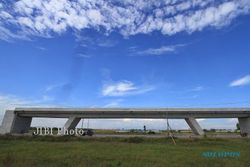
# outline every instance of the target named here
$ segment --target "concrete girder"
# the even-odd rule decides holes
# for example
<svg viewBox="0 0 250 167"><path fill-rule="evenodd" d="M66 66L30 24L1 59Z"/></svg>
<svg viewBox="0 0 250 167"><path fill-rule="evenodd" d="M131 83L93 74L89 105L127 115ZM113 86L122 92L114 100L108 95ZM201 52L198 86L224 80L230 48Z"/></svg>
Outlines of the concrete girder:
<svg viewBox="0 0 250 167"><path fill-rule="evenodd" d="M69 117L67 121L64 126L65 129L70 130L75 128L79 122L80 122L81 118L75 117Z"/></svg>
<svg viewBox="0 0 250 167"><path fill-rule="evenodd" d="M244 135L244 133L247 137L248 136L250 135L250 117L242 117L238 118L240 129L241 134Z"/></svg>
<svg viewBox="0 0 250 167"><path fill-rule="evenodd" d="M185 118L185 120L191 129L194 134L197 135L204 135L204 132L201 127L198 123L195 118L191 117L187 117L189 118Z"/></svg>

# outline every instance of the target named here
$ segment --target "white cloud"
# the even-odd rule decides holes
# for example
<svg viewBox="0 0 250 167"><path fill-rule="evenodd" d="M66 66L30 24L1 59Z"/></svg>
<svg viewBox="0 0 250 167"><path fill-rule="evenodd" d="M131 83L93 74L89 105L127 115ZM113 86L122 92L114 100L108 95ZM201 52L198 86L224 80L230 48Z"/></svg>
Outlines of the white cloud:
<svg viewBox="0 0 250 167"><path fill-rule="evenodd" d="M6 109L12 109L16 106L24 105L31 102L29 102L29 101L18 98L12 95L0 95L0 110L3 111Z"/></svg>
<svg viewBox="0 0 250 167"><path fill-rule="evenodd" d="M250 75L247 75L243 77L233 81L230 83L230 86L233 87L241 86L248 85L250 84Z"/></svg>
<svg viewBox="0 0 250 167"><path fill-rule="evenodd" d="M121 96L127 94L127 93L137 89L132 82L128 81L119 81L121 82L110 84L108 84L104 85L102 92L102 95L105 96Z"/></svg>
<svg viewBox="0 0 250 167"><path fill-rule="evenodd" d="M144 124L145 125L147 129L167 129L167 124L166 119L102 119L96 120L98 119L93 119L88 121L91 123L89 123L91 128L113 129L143 129ZM181 119L176 120L171 119L170 118L169 123L172 129L185 129L189 128L184 119L180 120ZM84 126L85 127L86 127L87 121L85 121Z"/></svg>
<svg viewBox="0 0 250 167"><path fill-rule="evenodd" d="M24 99L13 95L5 94L0 94L0 110L9 109L14 109L15 107L26 106L49 106L45 103L53 100L52 97L48 96L45 95L38 99Z"/></svg>
<svg viewBox="0 0 250 167"><path fill-rule="evenodd" d="M200 31L207 27L212 27L219 28L229 24L235 18L240 15L248 14L250 10L250 0L224 0L220 1L212 0L198 0L180 1L171 0L167 1L141 0L125 0L118 3L114 0L109 1L101 0L84 1L84 0L71 1L67 0L52 0L48 1L38 0L21 0L16 2L14 1L0 5L0 34L2 39L15 38L19 36L14 34L24 34L28 37L33 36L43 36L47 37L55 33L61 34L68 29L72 29L78 31L89 28L106 33L117 31L125 36L134 35L140 33L150 33L154 31L160 31L162 34L171 35L181 32L186 32L191 33L195 31ZM16 28L9 29L12 25Z"/></svg>
<svg viewBox="0 0 250 167"><path fill-rule="evenodd" d="M199 123L202 128L205 129L236 129L236 123L238 123L237 119L233 118L213 118L215 119L210 118L208 119L203 120L205 121L200 121Z"/></svg>
<svg viewBox="0 0 250 167"><path fill-rule="evenodd" d="M9 29L2 26L0 22L0 39L4 40L5 41L12 42L13 39L16 39L29 40L29 39L26 35L21 32L20 34L20 32L16 33L15 32L11 32Z"/></svg>
<svg viewBox="0 0 250 167"><path fill-rule="evenodd" d="M123 96L130 95L141 94L145 93L154 89L154 87L150 86L135 86L135 84L133 82L124 80L125 81L120 81L118 82L105 84L102 89L102 95L105 96Z"/></svg>
<svg viewBox="0 0 250 167"><path fill-rule="evenodd" d="M107 48L115 46L118 42L115 40L109 38L108 40L106 37L106 35L102 35L98 34L99 35L89 36L88 34L82 33L84 34L78 33L76 33L75 36L76 36L76 40L81 43L80 45L84 47L96 49L96 46L103 47L107 47Z"/></svg>
<svg viewBox="0 0 250 167"><path fill-rule="evenodd" d="M1 18L6 19L13 19L13 17L8 13L4 11L1 11L0 14Z"/></svg>
<svg viewBox="0 0 250 167"><path fill-rule="evenodd" d="M53 106L46 104L46 103L52 100L49 96L44 96L40 99L31 99L33 100L28 99L24 99L13 95L5 94L0 94L0 124L1 126L1 121L3 118L5 111L5 110L9 109L13 109L17 107L37 107L41 106L46 107Z"/></svg>
<svg viewBox="0 0 250 167"><path fill-rule="evenodd" d="M144 55L145 54L160 55L167 52L171 52L175 51L175 47L169 46L162 46L164 47L153 49L154 48L147 49L149 50L144 51Z"/></svg>
<svg viewBox="0 0 250 167"><path fill-rule="evenodd" d="M131 54L142 55L160 55L168 53L175 52L178 47L186 46L183 44L177 44L179 45L175 45L163 46L159 48L151 48L141 51L137 51L134 53ZM135 49L130 50L133 52L134 52Z"/></svg>
<svg viewBox="0 0 250 167"><path fill-rule="evenodd" d="M95 10L88 10L87 15L88 16L90 21L94 24L98 25L99 23L100 25L103 19L102 17L103 17L100 12L101 11Z"/></svg>
<svg viewBox="0 0 250 167"><path fill-rule="evenodd" d="M199 118L201 119L195 119L199 122L201 122L207 120L205 119Z"/></svg>

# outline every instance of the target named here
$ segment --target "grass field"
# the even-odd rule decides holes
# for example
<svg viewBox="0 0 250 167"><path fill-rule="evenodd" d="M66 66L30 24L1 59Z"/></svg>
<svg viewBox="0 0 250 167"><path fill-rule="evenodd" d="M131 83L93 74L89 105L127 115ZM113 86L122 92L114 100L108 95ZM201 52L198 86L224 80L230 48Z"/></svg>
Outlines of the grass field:
<svg viewBox="0 0 250 167"><path fill-rule="evenodd" d="M202 139L176 139L177 145L174 145L170 139L162 138L157 139L135 138L83 138L66 136L62 137L43 137L19 136L0 136L0 166L23 166L27 167L40 166L68 166L91 167L164 167L168 166L179 167L193 167L197 166L206 167L217 167L221 166L232 167L247 167L250 163L250 139L210 139L206 138ZM207 151L224 152L240 152L240 157L223 157L209 158L202 156L202 153Z"/></svg>

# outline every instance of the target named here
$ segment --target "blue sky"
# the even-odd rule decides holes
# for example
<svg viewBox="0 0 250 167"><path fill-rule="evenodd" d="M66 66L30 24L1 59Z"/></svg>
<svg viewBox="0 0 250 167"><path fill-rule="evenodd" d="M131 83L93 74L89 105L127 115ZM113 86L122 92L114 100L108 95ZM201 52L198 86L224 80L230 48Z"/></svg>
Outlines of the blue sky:
<svg viewBox="0 0 250 167"><path fill-rule="evenodd" d="M48 106L81 107L250 107L250 93L250 41L250 4L249 0L193 1L148 1L140 0L136 2L132 0L121 1L82 1L52 0L48 1L34 0L7 1L3 0L0 3L0 99L1 119L6 108L12 108L18 106ZM164 120L126 120L121 121L117 120L104 120L100 121L92 120L92 126L112 128L132 127L137 128L147 124L153 128L164 128ZM200 120L203 127L210 127L219 126L223 128L235 128L236 119L227 120ZM187 127L183 121L172 121L174 127L179 128ZM46 120L55 126L60 126L64 120ZM44 121L36 119L32 124L38 125Z"/></svg>

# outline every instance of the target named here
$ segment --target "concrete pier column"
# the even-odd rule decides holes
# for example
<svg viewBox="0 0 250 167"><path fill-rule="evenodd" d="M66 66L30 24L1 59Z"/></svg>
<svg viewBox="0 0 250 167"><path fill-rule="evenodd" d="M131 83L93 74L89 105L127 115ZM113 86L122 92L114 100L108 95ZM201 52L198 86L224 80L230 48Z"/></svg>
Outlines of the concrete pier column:
<svg viewBox="0 0 250 167"><path fill-rule="evenodd" d="M241 117L243 118L238 118L240 129L241 134L244 136L244 135L249 136L250 136L250 117Z"/></svg>
<svg viewBox="0 0 250 167"><path fill-rule="evenodd" d="M29 131L32 119L32 117L21 117L16 114L13 110L7 110L5 113L2 123L2 125L0 129L0 134L15 133L27 133Z"/></svg>
<svg viewBox="0 0 250 167"><path fill-rule="evenodd" d="M67 121L64 126L65 129L70 130L75 128L81 119L82 118L73 117L69 117Z"/></svg>
<svg viewBox="0 0 250 167"><path fill-rule="evenodd" d="M197 135L204 135L204 132L198 123L195 118L191 117L187 117L189 118L185 118L185 120L191 129L194 134Z"/></svg>

